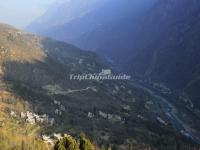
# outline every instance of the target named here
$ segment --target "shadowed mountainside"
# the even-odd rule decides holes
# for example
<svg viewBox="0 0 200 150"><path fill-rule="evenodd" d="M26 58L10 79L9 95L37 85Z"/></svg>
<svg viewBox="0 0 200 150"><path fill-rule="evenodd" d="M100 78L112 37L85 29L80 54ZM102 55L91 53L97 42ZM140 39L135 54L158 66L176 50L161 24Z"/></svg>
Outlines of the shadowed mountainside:
<svg viewBox="0 0 200 150"><path fill-rule="evenodd" d="M42 38L28 33L23 32L6 25L0 25L0 43L1 47L0 52L1 60L0 58L1 70L0 79L3 84L2 89L10 92L20 99L25 100L32 107L31 111L41 115L46 114L51 118L56 119L53 126L42 126L41 130L38 134L52 135L54 133L66 133L77 136L83 131L94 141L98 144L111 144L114 149L119 150L126 150L133 146L146 145L153 148L164 150L172 149L188 150L188 146L192 149L197 148L197 144L176 131L172 127L156 98L153 97L144 91L129 84L125 81L78 81L69 79L69 74L96 73L100 73L102 68L109 68L97 55L91 52L83 51L71 45L61 42L46 38ZM10 102L6 100L2 102L6 104ZM14 109L11 106L9 110Z"/></svg>

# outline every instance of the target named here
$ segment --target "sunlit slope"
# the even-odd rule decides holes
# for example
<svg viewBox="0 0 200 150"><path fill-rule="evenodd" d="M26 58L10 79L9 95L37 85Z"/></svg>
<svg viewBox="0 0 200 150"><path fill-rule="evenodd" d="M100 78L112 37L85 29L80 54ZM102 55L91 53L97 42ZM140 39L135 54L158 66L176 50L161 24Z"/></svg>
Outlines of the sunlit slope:
<svg viewBox="0 0 200 150"><path fill-rule="evenodd" d="M195 149L197 144L183 135L173 129L172 126L159 103L157 99L141 89L129 84L128 81L108 81L88 80L84 81L70 80L70 74L100 73L102 69L111 68L105 62L94 53L80 50L72 45L46 38L41 38L24 32L5 25L1 25L1 31L4 36L2 37L1 46L8 50L8 54L4 56L4 50L0 51L2 55L1 64L1 90L8 92L14 96L13 105L9 100L1 103L3 108L9 107L9 111L2 111L0 112L10 117L4 117L5 122L10 121L3 127L7 132L11 127L16 133L16 144L18 140L22 141L27 136L33 136L32 141L36 136L40 140L43 134L50 138L56 133L66 133L77 137L81 132L85 132L98 146L109 144L117 150L126 150L133 145L140 145L144 148L149 147L165 150L169 149L174 150L178 147L182 150L187 150L188 147ZM51 119L56 121L51 125L32 122L32 125L17 118L11 119L12 110L18 114L28 110L35 114L42 115L46 114ZM10 35L13 37L17 31L22 33L15 38L5 38ZM19 106L25 102L30 107L26 108ZM15 56L15 50L20 52ZM6 136L7 138L10 134L9 132ZM18 99L18 104L15 103Z"/></svg>

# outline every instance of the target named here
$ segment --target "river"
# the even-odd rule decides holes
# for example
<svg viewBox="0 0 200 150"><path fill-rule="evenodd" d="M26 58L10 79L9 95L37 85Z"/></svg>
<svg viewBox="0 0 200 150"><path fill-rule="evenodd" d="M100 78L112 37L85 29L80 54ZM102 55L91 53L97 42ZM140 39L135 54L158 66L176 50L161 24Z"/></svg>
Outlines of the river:
<svg viewBox="0 0 200 150"><path fill-rule="evenodd" d="M159 102L162 107L162 108L170 122L175 129L184 135L191 139L195 142L199 144L200 144L200 137L197 136L193 133L192 128L191 128L187 125L181 120L180 120L176 114L177 110L175 106L171 103L164 97L159 92L152 89L147 86L143 85L145 84L137 83L133 82L132 85L136 87L140 88L147 92L152 96L159 100L158 102Z"/></svg>

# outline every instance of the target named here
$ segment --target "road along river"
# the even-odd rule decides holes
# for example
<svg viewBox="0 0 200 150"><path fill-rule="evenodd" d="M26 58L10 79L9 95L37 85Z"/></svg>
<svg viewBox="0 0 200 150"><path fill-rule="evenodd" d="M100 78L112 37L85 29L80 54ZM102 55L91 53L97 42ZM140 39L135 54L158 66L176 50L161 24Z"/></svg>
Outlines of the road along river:
<svg viewBox="0 0 200 150"><path fill-rule="evenodd" d="M200 144L200 137L197 136L193 133L192 128L191 128L187 125L181 120L179 119L177 115L176 116L178 109L177 111L176 107L172 104L158 92L154 90L149 88L146 86L142 84L137 83L133 82L132 85L143 90L147 92L152 96L156 98L162 107L162 108L170 122L175 129L181 133L189 138L190 138L197 143Z"/></svg>

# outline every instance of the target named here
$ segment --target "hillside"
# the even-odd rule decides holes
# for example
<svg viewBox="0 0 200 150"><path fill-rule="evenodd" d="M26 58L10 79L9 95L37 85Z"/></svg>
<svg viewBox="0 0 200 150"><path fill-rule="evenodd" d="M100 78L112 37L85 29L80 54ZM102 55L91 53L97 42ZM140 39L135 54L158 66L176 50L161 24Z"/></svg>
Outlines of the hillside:
<svg viewBox="0 0 200 150"><path fill-rule="evenodd" d="M108 81L88 80L82 81L74 80L70 80L70 74L95 73L100 73L102 69L110 67L102 61L95 53L81 50L69 44L53 40L48 38L40 37L21 31L7 25L0 24L0 36L1 72L0 76L1 86L1 93L8 92L12 95L5 99L1 94L1 106L7 109L1 109L1 114L8 115L1 120L2 125L0 129L9 128L4 130L10 144L11 139L17 143L18 137L23 136L20 140L26 137L31 135L32 139L24 141L30 144L34 138L38 139L34 148L29 148L34 150L43 145L45 141L51 145L56 141L51 137L63 134L69 134L76 137L82 132L85 132L98 146L110 144L114 150L128 150L132 147L144 149L148 147L161 150L188 150L188 147L192 149L197 149L197 144L186 136L187 135L175 130L165 112L158 99L141 89L128 83L127 81ZM27 129L28 131L22 134L21 130ZM6 122L12 123L12 127L8 126ZM43 143L40 144L42 138L43 136ZM11 138L10 134L15 136ZM6 145L2 140L1 143ZM14 146L14 143L9 146ZM16 106L17 102L19 106Z"/></svg>
<svg viewBox="0 0 200 150"><path fill-rule="evenodd" d="M46 35L60 40L69 42L85 49L96 51L114 61L114 64L120 65L122 68L126 68L126 71L132 74L140 77L149 78L154 82L162 83L172 89L184 91L189 99L191 99L197 108L199 107L198 99L199 97L198 91L199 87L199 50L198 52L199 44L198 38L199 28L199 2L195 0L190 1L186 0L181 0L171 1L173 0L162 1L158 0L150 3L145 3L145 1L118 1L113 5L112 1L93 4L85 6L84 4L80 4L85 9L79 12L76 15L72 12L77 9L72 6L68 12L64 12L64 8L75 5L76 1L73 2L74 4L69 3L49 9L44 16L37 20L26 29L39 34ZM69 19L62 22L63 19L58 18L56 22L61 22L52 27L48 27L48 21L55 19L54 15L59 13L66 14L74 17L73 19ZM90 11L86 11L90 8L94 8ZM83 15L80 15L84 12L88 12Z"/></svg>
<svg viewBox="0 0 200 150"><path fill-rule="evenodd" d="M165 1L159 0L150 3L131 1L121 1L105 3L100 8L96 7L91 11L80 17L76 17L61 25L57 25L52 28L41 28L48 23L37 21L41 23L35 28L34 22L28 29L39 34L51 36L60 40L67 41L85 49L93 50L107 57L112 61L114 65L131 74L144 82L154 88L157 87L171 90L172 94L168 95L177 108L187 114L191 114L196 117L195 120L200 117L199 88L200 90L199 45L199 11L200 5L199 1L193 0L167 0ZM40 19L47 17L47 16L52 19L55 18L48 12L43 16ZM59 7L54 9L54 15L58 11L61 6L57 6ZM72 7L69 13L76 8ZM64 4L62 8L66 7Z"/></svg>
<svg viewBox="0 0 200 150"><path fill-rule="evenodd" d="M118 61L122 59L121 54L122 48L124 52L132 49L133 46L131 42L132 33L132 29L137 21L157 0L139 0L128 0L124 1L118 0L112 0L102 1L98 0L92 1L85 1L76 0L67 2L61 5L53 5L44 15L37 19L31 24L26 28L26 30L37 34L51 37L55 39L71 43L83 49L91 50L110 57L111 58ZM64 17L57 17L56 13L57 14L62 14ZM57 23L52 25L52 22ZM123 54L127 56L129 55Z"/></svg>
<svg viewBox="0 0 200 150"><path fill-rule="evenodd" d="M194 103L195 107L199 108L197 89L199 89L199 65L200 63L198 58L199 56L199 22L198 20L200 3L197 1L183 1L181 0L173 1L167 0L169 1L161 1L148 13L140 24L140 28L136 33L135 39L141 43L135 46L139 48L136 54L134 52L133 58L124 65L129 65L127 70L139 75L143 75L152 79L152 81L162 82L167 86L173 89L183 89L187 93Z"/></svg>

